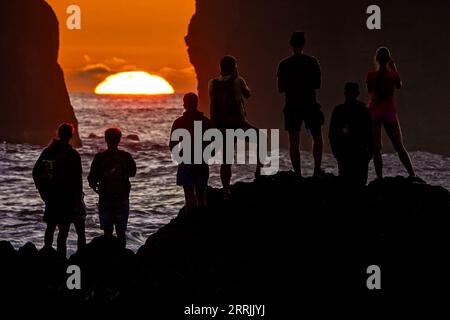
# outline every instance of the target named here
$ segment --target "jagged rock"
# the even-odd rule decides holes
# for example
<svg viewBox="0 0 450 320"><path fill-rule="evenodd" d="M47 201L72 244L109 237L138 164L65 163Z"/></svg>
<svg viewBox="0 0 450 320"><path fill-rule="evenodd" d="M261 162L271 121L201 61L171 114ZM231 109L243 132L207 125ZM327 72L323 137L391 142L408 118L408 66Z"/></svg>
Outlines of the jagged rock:
<svg viewBox="0 0 450 320"><path fill-rule="evenodd" d="M307 33L306 53L316 56L320 60L323 72L323 86L319 94L319 100L329 120L332 109L343 101L343 86L346 81L357 81L363 90L362 101L368 101L364 83L366 73L373 68L373 57L376 49L383 44L391 49L404 80L404 88L397 93L399 112L409 148L450 155L450 136L448 126L450 111L447 105L450 98L450 92L447 77L450 71L450 62L446 55L449 50L447 12L446 2L435 0L426 3L403 0L395 1L381 0L374 3L381 7L382 21L382 30L370 31L366 28L367 7L373 3L356 0L334 1L324 0L196 0L196 14L192 18L186 40L191 62L196 70L201 107L205 111L209 111L209 101L207 88L208 80L219 75L218 61L224 54L232 54L238 58L239 68L252 90L252 98L247 101L248 118L258 126L266 128L283 128L282 116L283 98L276 90L276 71L279 60L291 54L288 43L291 32L299 29ZM386 143L388 149L392 144Z"/></svg>
<svg viewBox="0 0 450 320"><path fill-rule="evenodd" d="M416 179L398 177L376 180L362 191L343 185L339 178L329 175L319 178L298 179L292 172L281 172L276 175L262 178L252 183L239 182L232 186L232 201L223 201L222 190L210 188L207 192L208 208L191 212L181 209L178 217L152 235L136 254L120 247L116 239L96 238L68 261L62 260L51 250L38 252L30 243L21 248L17 257L8 243L0 242L0 259L2 268L12 263L8 273L0 273L0 283L11 283L18 297L30 299L41 298L45 301L57 301L64 304L86 306L99 305L120 308L135 306L144 308L148 315L169 315L171 319L182 318L182 307L194 303L230 303L249 300L269 304L273 314L295 314L299 297L303 293L307 293L301 302L343 299L373 299L366 286L368 265L379 265L383 273L383 291L394 296L408 294L418 295L433 292L450 284L448 253L450 249L449 233L450 195L444 188L429 185ZM69 292L65 287L64 267L70 264L79 265L82 271L82 291Z"/></svg>
<svg viewBox="0 0 450 320"><path fill-rule="evenodd" d="M77 128L77 121L71 105L62 70L58 63L59 39L58 20L51 7L44 0L14 0L14 1L0 1L0 70L0 140L12 143L29 143L45 145L54 137L57 126L63 122L73 123ZM76 146L80 145L78 130L72 142Z"/></svg>

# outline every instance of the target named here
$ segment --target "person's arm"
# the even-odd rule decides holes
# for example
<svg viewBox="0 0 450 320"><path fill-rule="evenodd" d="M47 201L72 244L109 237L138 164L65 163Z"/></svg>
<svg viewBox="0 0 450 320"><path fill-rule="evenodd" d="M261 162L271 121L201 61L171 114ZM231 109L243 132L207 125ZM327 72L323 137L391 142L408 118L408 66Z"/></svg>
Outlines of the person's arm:
<svg viewBox="0 0 450 320"><path fill-rule="evenodd" d="M136 163L134 159L131 154L127 153L129 166L129 177L135 177L137 172L137 168Z"/></svg>
<svg viewBox="0 0 450 320"><path fill-rule="evenodd" d="M397 89L401 89L403 86L403 85L402 81L400 77L398 77L398 79L396 81L396 87Z"/></svg>
<svg viewBox="0 0 450 320"><path fill-rule="evenodd" d="M99 166L100 164L99 155L95 155L94 159L91 165L90 171L88 177L88 181L89 185L94 191L98 193L99 181L99 170L100 170Z"/></svg>
<svg viewBox="0 0 450 320"><path fill-rule="evenodd" d="M335 109L332 114L331 121L330 119L329 138L330 144L332 152L336 159L340 158L338 153L339 151L338 142L338 131L337 126L338 128L337 122L338 120L336 108Z"/></svg>
<svg viewBox="0 0 450 320"><path fill-rule="evenodd" d="M82 175L83 173L81 157L77 151L76 156L76 168L75 175L76 173L77 193L77 197L79 200L80 202L83 198L83 179Z"/></svg>
<svg viewBox="0 0 450 320"><path fill-rule="evenodd" d="M42 162L45 151L46 150L44 150L36 162L33 168L32 174L35 186L39 193L42 200L45 202L47 201L47 194L42 185L41 179L40 178L42 174Z"/></svg>
<svg viewBox="0 0 450 320"><path fill-rule="evenodd" d="M313 85L314 85L314 89L320 89L321 87L322 81L321 70L319 62L315 59L314 60L314 68L313 72L314 76L314 80Z"/></svg>
<svg viewBox="0 0 450 320"><path fill-rule="evenodd" d="M251 96L251 91L246 82L243 78L239 78L241 81L241 85L242 95L245 99L249 99Z"/></svg>
<svg viewBox="0 0 450 320"><path fill-rule="evenodd" d="M170 152L172 152L174 147L179 144L179 141L173 141L172 138L173 133L177 128L177 121L175 121L172 126L170 133L169 142L169 146Z"/></svg>
<svg viewBox="0 0 450 320"><path fill-rule="evenodd" d="M399 73L398 72L397 70L396 72L396 77L395 84L397 89L401 89L403 86L403 84Z"/></svg>
<svg viewBox="0 0 450 320"><path fill-rule="evenodd" d="M395 85L397 89L401 89L402 87L402 82L399 74L398 71L395 61L391 59L391 61L389 63L389 67L391 70L392 71L396 73Z"/></svg>
<svg viewBox="0 0 450 320"><path fill-rule="evenodd" d="M41 165L43 156L43 152L39 157L34 166L32 171L32 175L36 188L39 189L40 187L40 180L39 178L41 174Z"/></svg>
<svg viewBox="0 0 450 320"><path fill-rule="evenodd" d="M281 93L281 94L286 92L286 82L284 77L283 64L284 63L280 63L277 73L277 84L279 93Z"/></svg>

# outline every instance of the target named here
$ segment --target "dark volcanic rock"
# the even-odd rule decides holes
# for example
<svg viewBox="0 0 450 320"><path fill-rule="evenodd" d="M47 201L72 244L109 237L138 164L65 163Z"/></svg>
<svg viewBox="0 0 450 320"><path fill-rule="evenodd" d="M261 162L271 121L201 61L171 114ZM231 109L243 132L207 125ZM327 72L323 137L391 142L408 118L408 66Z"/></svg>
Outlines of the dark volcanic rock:
<svg viewBox="0 0 450 320"><path fill-rule="evenodd" d="M0 140L15 143L22 143L47 144L54 135L58 125L63 122L73 123L77 128L77 122L66 87L63 72L58 63L59 38L58 21L51 7L44 0L14 0L14 1L0 1ZM73 141L74 145L80 145L78 130Z"/></svg>
<svg viewBox="0 0 450 320"><path fill-rule="evenodd" d="M199 84L199 91L202 109L208 112L209 104L207 81L218 74L218 61L225 54L235 55L239 61L239 68L251 87L253 96L248 102L248 118L259 126L267 128L282 128L282 115L283 99L276 90L276 71L279 60L291 54L288 42L291 31L302 30L307 33L306 53L316 56L320 60L323 72L323 86L318 96L328 119L333 107L342 102L344 82L357 81L363 89L362 100L367 101L364 85L366 72L373 68L373 58L375 50L382 45L390 47L404 80L404 88L398 92L399 112L409 148L450 155L450 137L448 123L450 119L450 110L447 106L450 99L450 91L447 75L450 71L450 62L447 56L449 50L447 4L439 0L433 0L425 2L402 0L395 1L381 0L376 2L355 0L334 1L324 0L197 0L196 12L192 19L186 39L191 61L195 68ZM373 4L380 5L382 12L382 31L369 31L366 27L367 7Z"/></svg>
<svg viewBox="0 0 450 320"><path fill-rule="evenodd" d="M221 189L208 189L208 208L190 213L181 210L177 218L151 236L136 254L120 248L115 239L96 238L83 250L72 256L69 261L59 258L54 251L38 251L29 243L17 253L5 242L0 242L1 283L11 286L19 299L39 299L77 306L113 306L119 308L133 306L144 309L147 315L161 315L160 318L183 319L183 307L193 304L238 303L266 304L274 317L268 319L280 319L281 314L292 315L298 313L299 299L304 305L311 301L325 302L351 298L376 303L384 296L419 295L445 289L450 283L448 253L450 249L449 232L450 196L447 190L402 177L388 178L373 182L365 190L354 190L341 184L339 179L331 175L321 178L299 179L289 172L283 172L273 176L263 178L253 183L236 183L232 188L232 201L223 202ZM82 291L68 291L65 286L64 268L70 264L79 265L82 271ZM382 271L382 295L366 290L367 267L371 265L379 265Z"/></svg>

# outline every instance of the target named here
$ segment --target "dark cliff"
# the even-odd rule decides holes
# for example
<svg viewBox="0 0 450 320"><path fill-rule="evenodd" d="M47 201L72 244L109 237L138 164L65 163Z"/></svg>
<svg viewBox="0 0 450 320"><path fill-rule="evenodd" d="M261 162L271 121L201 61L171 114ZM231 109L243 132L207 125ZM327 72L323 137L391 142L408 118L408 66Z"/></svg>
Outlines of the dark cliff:
<svg viewBox="0 0 450 320"><path fill-rule="evenodd" d="M240 70L253 90L253 97L248 103L249 120L262 127L282 128L282 115L283 99L276 91L276 71L279 61L290 54L288 39L293 30L304 30L307 34L306 53L317 57L320 61L323 73L323 87L318 96L328 119L333 108L343 100L343 86L346 81L357 81L363 88L366 72L373 68L373 58L375 50L382 45L388 46L392 52L404 81L404 88L397 93L399 111L408 147L413 150L423 150L436 153L450 154L450 136L448 126L450 115L448 104L450 97L449 83L446 79L450 69L450 62L447 56L449 50L448 33L450 29L447 16L447 3L436 0L424 2L403 0L397 1L377 0L382 12L382 30L372 32L366 28L367 8L373 1L347 0L335 2L326 0L197 0L196 13L192 19L186 39L191 61L197 71L202 108L208 111L207 80L218 75L218 61L223 54L232 54L238 58ZM360 99L368 101L365 92Z"/></svg>
<svg viewBox="0 0 450 320"><path fill-rule="evenodd" d="M0 1L0 140L15 143L47 144L53 136L58 125L62 122L72 122L77 128L77 121L71 105L62 70L58 63L59 37L58 20L51 7L44 0L14 0L14 1ZM77 132L73 142L76 146L81 143Z"/></svg>

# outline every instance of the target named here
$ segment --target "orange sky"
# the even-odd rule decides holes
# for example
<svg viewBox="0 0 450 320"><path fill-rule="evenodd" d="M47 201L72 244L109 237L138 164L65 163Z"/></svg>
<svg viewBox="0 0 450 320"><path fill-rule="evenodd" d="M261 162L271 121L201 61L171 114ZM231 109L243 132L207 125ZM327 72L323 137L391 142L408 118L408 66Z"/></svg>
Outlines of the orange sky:
<svg viewBox="0 0 450 320"><path fill-rule="evenodd" d="M47 0L58 16L60 23L61 44L59 57L59 61L65 72L66 81L70 92L93 92L95 86L109 74L124 71L134 71L139 70L162 76L169 81L177 92L196 91L196 83L195 72L189 61L184 41L189 21L195 10L195 0L190 0ZM68 30L66 26L67 15L66 8L73 3L81 7L81 30Z"/></svg>

